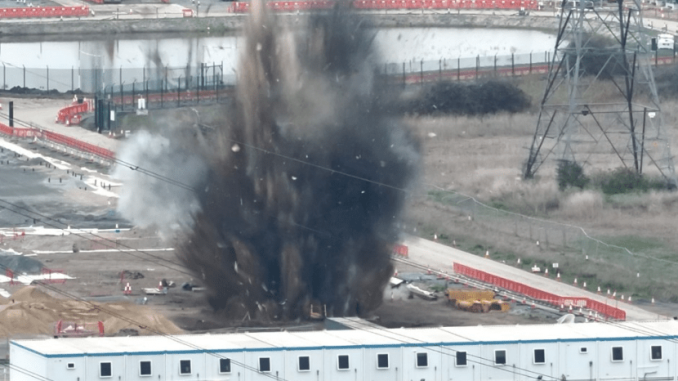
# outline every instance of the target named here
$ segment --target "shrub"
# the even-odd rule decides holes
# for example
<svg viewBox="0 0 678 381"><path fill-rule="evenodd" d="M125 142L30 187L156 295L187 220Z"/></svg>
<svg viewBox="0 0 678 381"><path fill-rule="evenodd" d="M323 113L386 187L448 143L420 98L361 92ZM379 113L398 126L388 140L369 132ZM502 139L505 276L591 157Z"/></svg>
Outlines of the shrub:
<svg viewBox="0 0 678 381"><path fill-rule="evenodd" d="M500 112L518 113L527 110L531 104L530 99L524 91L510 83L495 80L482 83L470 83L472 84L443 81L426 86L419 97L410 103L408 110L418 114L439 114L468 115L472 116L494 114Z"/></svg>
<svg viewBox="0 0 678 381"><path fill-rule="evenodd" d="M599 178L599 185L604 194L610 195L639 192L646 192L652 189L666 189L667 185L666 182L660 179L652 178L647 178L628 168L618 168L618 169L601 175Z"/></svg>
<svg viewBox="0 0 678 381"><path fill-rule="evenodd" d="M577 187L582 189L591 181L585 175L582 166L574 161L563 160L559 162L557 170L557 180L559 188L562 191L569 187Z"/></svg>
<svg viewBox="0 0 678 381"><path fill-rule="evenodd" d="M624 75L626 71L624 64L625 57L619 50L618 42L606 37L598 35L593 36L587 35L583 35L581 41L589 41L586 45L585 52L581 57L580 62L580 70L582 70L584 75L597 76L602 79L609 79L615 76ZM568 51L565 53L570 62L570 66L574 66L576 60L575 47L574 42L570 42L567 47Z"/></svg>
<svg viewBox="0 0 678 381"><path fill-rule="evenodd" d="M669 98L678 99L678 70L675 66L671 65L672 66L655 68L655 81L658 95L663 99ZM649 95L649 91L644 88L644 94Z"/></svg>

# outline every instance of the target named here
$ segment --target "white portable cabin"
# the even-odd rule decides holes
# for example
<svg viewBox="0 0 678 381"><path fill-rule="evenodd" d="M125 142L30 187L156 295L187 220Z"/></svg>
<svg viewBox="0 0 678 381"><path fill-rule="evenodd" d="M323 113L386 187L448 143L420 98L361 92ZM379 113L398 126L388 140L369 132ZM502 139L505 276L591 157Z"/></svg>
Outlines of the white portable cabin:
<svg viewBox="0 0 678 381"><path fill-rule="evenodd" d="M123 337L20 340L10 342L11 381L32 381L36 379L62 381L236 380L241 381L278 380L301 381L364 381L521 380L600 380L676 380L678 373L678 321L657 322L593 323L513 326L487 326L409 329L385 329L366 324L364 329L318 331Z"/></svg>

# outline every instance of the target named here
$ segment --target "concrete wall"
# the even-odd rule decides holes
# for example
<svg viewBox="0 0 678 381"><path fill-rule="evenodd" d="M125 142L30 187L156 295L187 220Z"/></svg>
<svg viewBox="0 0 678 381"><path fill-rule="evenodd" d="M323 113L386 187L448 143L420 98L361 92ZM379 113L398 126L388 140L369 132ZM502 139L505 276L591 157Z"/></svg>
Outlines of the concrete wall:
<svg viewBox="0 0 678 381"><path fill-rule="evenodd" d="M24 23L3 22L0 26L0 36L6 37L19 36L42 36L55 35L72 37L96 34L105 35L151 33L207 33L208 29L213 33L238 30L242 28L247 15L233 15L226 17L187 18L151 19L125 20L90 20L86 19L42 22L32 22L29 27ZM530 28L556 30L558 25L556 17L525 17L482 14L452 14L372 14L373 23L379 27L463 27ZM293 25L298 16L281 14L281 18Z"/></svg>

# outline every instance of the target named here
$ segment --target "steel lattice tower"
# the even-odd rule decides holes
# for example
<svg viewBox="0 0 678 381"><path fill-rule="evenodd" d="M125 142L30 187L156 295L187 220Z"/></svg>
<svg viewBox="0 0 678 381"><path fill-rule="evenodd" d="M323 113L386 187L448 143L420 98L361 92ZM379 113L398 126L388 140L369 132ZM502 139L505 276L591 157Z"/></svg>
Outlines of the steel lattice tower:
<svg viewBox="0 0 678 381"><path fill-rule="evenodd" d="M549 160L575 162L585 166L609 169L622 166L641 174L645 165L662 176L670 187L675 187L676 181L669 140L663 125L662 115L651 65L652 52L648 37L644 32L639 0L634 0L633 5L626 5L620 0L609 6L592 9L590 1L581 1L573 6L572 1L562 0L559 29L543 96L536 127L523 173L525 178L531 178Z"/></svg>

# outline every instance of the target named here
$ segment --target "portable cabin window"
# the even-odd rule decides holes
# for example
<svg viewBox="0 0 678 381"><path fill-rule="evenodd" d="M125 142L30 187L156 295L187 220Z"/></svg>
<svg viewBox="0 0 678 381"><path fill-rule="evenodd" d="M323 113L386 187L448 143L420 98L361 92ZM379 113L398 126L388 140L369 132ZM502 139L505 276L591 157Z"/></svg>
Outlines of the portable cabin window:
<svg viewBox="0 0 678 381"><path fill-rule="evenodd" d="M651 346L651 360L661 360L662 358L662 346Z"/></svg>
<svg viewBox="0 0 678 381"><path fill-rule="evenodd" d="M271 371L270 358L266 357L263 357L259 358L259 371L262 372L269 372Z"/></svg>
<svg viewBox="0 0 678 381"><path fill-rule="evenodd" d="M151 376L151 361L140 361L139 366L140 366L139 371L139 375L142 376Z"/></svg>
<svg viewBox="0 0 678 381"><path fill-rule="evenodd" d="M580 347L579 353L580 352L581 354L585 354L588 353L587 347Z"/></svg>
<svg viewBox="0 0 678 381"><path fill-rule="evenodd" d="M226 374L231 373L231 364L230 359L226 359L222 358L219 362L219 373L222 374Z"/></svg>
<svg viewBox="0 0 678 381"><path fill-rule="evenodd" d="M419 368L424 368L428 367L428 362L427 353L416 353L416 367Z"/></svg>
<svg viewBox="0 0 678 381"><path fill-rule="evenodd" d="M623 347L612 347L612 361L615 362L619 362L623 361Z"/></svg>
<svg viewBox="0 0 678 381"><path fill-rule="evenodd" d="M506 363L506 350L495 350L495 364L498 365L505 365Z"/></svg>
<svg viewBox="0 0 678 381"><path fill-rule="evenodd" d="M298 371L302 372L309 371L310 371L310 357L308 356L299 356L298 359Z"/></svg>
<svg viewBox="0 0 678 381"><path fill-rule="evenodd" d="M467 365L467 352L463 351L458 351L457 353L456 351L456 356L455 365L459 367L462 367Z"/></svg>
<svg viewBox="0 0 678 381"><path fill-rule="evenodd" d="M389 367L389 355L387 354L377 354L377 369L388 369Z"/></svg>
<svg viewBox="0 0 678 381"><path fill-rule="evenodd" d="M349 368L349 356L347 355L339 355L338 358L338 362L337 367L338 365L338 370L348 370Z"/></svg>
<svg viewBox="0 0 678 381"><path fill-rule="evenodd" d="M191 373L191 360L180 360L180 375L190 375Z"/></svg>
<svg viewBox="0 0 678 381"><path fill-rule="evenodd" d="M73 363L67 363L67 368L68 370L72 370L75 369L75 364Z"/></svg>
<svg viewBox="0 0 678 381"><path fill-rule="evenodd" d="M534 349L534 356L533 358L534 364L545 364L545 350L543 349Z"/></svg>
<svg viewBox="0 0 678 381"><path fill-rule="evenodd" d="M101 362L100 365L99 374L100 378L105 378L112 377L112 371L111 362Z"/></svg>

